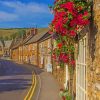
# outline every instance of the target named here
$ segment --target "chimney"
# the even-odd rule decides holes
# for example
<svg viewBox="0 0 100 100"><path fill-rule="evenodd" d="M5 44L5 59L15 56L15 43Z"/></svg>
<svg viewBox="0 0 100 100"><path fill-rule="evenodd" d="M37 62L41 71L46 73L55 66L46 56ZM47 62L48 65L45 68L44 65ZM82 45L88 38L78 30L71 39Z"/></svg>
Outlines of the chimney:
<svg viewBox="0 0 100 100"><path fill-rule="evenodd" d="M31 35L33 35L37 34L37 29L36 28L32 28L31 31Z"/></svg>
<svg viewBox="0 0 100 100"><path fill-rule="evenodd" d="M38 34L38 30L39 29L35 28L35 34Z"/></svg>

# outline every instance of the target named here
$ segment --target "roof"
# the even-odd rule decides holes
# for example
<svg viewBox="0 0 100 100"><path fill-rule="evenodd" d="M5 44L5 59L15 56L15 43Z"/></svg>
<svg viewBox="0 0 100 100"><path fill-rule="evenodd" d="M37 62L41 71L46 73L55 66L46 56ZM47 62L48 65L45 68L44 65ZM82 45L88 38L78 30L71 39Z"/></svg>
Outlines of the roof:
<svg viewBox="0 0 100 100"><path fill-rule="evenodd" d="M47 34L47 33L49 29L47 28L39 28L38 30L38 34L37 34L30 39L26 44L26 45L29 44L34 43L38 41L46 34Z"/></svg>
<svg viewBox="0 0 100 100"><path fill-rule="evenodd" d="M16 38L16 40L13 40L13 42L10 48L14 49L19 47L19 46L24 44L29 40L31 39L34 34L31 33L31 34L24 39L22 38ZM27 29L27 33L31 31L32 29L28 30Z"/></svg>
<svg viewBox="0 0 100 100"><path fill-rule="evenodd" d="M52 37L52 35L47 32L43 37L38 40L38 42L42 42Z"/></svg>
<svg viewBox="0 0 100 100"><path fill-rule="evenodd" d="M30 34L27 38L22 41L22 44L24 44L28 42L33 36L31 35Z"/></svg>
<svg viewBox="0 0 100 100"><path fill-rule="evenodd" d="M0 47L4 47L4 45L3 41L0 41Z"/></svg>
<svg viewBox="0 0 100 100"><path fill-rule="evenodd" d="M14 40L11 46L11 49L14 49L20 46L23 41L23 39L21 38Z"/></svg>
<svg viewBox="0 0 100 100"><path fill-rule="evenodd" d="M13 40L6 40L8 41L4 41L5 48L10 48L12 41Z"/></svg>

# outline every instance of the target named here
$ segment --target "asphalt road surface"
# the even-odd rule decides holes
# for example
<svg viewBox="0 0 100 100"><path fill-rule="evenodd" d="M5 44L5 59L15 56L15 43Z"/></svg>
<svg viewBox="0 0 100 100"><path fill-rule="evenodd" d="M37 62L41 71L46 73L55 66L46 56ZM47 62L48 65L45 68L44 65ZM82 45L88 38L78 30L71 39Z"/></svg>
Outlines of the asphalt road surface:
<svg viewBox="0 0 100 100"><path fill-rule="evenodd" d="M29 70L31 69L27 67L29 66L20 65L22 64L17 64L13 62L5 60L0 60L0 100L24 100L25 97L31 85L32 77L32 70Z"/></svg>
<svg viewBox="0 0 100 100"><path fill-rule="evenodd" d="M30 88L32 81L32 71L34 71L37 77L37 84L36 89L32 97L32 100L61 100L59 96L59 92L60 88L58 83L54 77L53 77L51 73L47 73L46 70L42 69L41 69L37 66L22 64L18 64L11 61L4 60L0 60L0 100L24 100L24 99L28 92Z"/></svg>

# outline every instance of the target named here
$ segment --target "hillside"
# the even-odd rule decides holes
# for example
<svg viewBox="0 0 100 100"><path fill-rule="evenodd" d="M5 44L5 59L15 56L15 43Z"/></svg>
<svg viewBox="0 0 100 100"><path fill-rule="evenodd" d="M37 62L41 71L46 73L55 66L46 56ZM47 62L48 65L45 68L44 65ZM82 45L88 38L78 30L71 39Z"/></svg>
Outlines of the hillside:
<svg viewBox="0 0 100 100"><path fill-rule="evenodd" d="M0 36L4 36L3 37L12 35L12 34L16 33L20 30L23 30L20 28L16 28L14 29L0 29Z"/></svg>
<svg viewBox="0 0 100 100"><path fill-rule="evenodd" d="M24 30L25 31L26 30L30 30L30 28L17 28L3 29L1 27L0 32L0 39L2 39L2 36L4 40L12 39L11 38L13 35L15 38L16 35L14 34L17 34ZM38 28L38 31L39 33L45 30L46 29L48 28Z"/></svg>

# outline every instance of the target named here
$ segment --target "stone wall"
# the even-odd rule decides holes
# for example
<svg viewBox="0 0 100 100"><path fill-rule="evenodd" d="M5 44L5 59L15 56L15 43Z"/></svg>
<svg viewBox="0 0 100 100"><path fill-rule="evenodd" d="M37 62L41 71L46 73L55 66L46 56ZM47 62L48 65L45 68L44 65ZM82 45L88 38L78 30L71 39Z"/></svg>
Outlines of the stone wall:
<svg viewBox="0 0 100 100"><path fill-rule="evenodd" d="M88 65L87 69L88 67L87 71L88 81L87 80L88 89L87 94L88 92L88 100L100 100L100 0L94 0L94 4L93 2L94 6L93 9L94 13L94 17L93 15L94 19L92 29L90 29L90 33L91 37L90 35L89 39L91 42L89 45L88 52L89 50L88 54L89 52L88 59Z"/></svg>

